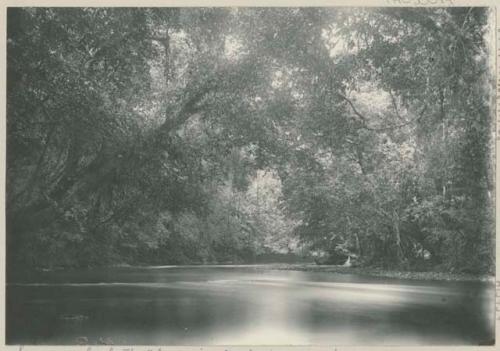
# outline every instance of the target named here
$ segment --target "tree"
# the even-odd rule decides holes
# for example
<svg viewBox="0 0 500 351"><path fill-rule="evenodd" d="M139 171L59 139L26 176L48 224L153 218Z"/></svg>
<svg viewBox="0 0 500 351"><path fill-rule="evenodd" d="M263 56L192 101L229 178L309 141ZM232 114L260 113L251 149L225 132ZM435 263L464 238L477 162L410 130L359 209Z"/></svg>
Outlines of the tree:
<svg viewBox="0 0 500 351"><path fill-rule="evenodd" d="M268 249L278 251L294 242L289 235L294 232L306 248L338 247L358 255L363 264L416 269L427 268L479 272L492 269L492 215L491 125L488 95L492 92L485 33L488 25L488 10L480 8L386 9L285 8L277 9L176 8L134 9L82 8L11 8L8 13L7 230L9 267L76 266L108 264L125 260L136 263L244 261Z"/></svg>

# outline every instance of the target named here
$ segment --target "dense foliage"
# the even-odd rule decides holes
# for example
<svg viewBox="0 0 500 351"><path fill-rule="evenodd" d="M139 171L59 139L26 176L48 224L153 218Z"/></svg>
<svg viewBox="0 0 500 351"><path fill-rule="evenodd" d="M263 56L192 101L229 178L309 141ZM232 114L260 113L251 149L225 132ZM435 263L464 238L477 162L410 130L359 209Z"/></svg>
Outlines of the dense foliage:
<svg viewBox="0 0 500 351"><path fill-rule="evenodd" d="M138 264L254 262L260 255L278 253L348 252L362 264L396 268L478 272L492 272L494 239L492 150L491 67L487 36L489 12L483 8L382 9L286 8L275 9L177 8L10 8L8 12L7 69L7 249L9 270L35 267L84 266L120 263Z"/></svg>

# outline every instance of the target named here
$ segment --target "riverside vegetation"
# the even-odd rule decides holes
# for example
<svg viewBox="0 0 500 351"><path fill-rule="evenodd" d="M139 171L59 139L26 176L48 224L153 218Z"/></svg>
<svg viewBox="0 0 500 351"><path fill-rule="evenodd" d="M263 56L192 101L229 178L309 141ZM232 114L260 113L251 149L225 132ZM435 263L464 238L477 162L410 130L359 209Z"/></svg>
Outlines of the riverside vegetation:
<svg viewBox="0 0 500 351"><path fill-rule="evenodd" d="M491 102L494 93L488 39L489 9L456 7L403 9L267 8L9 8L7 26L7 267L9 276L24 270L128 264L253 263L264 257L292 256L309 257L318 252L343 253L356 256L358 265L396 270L421 270L478 274L494 272L494 176L492 166L493 132Z"/></svg>

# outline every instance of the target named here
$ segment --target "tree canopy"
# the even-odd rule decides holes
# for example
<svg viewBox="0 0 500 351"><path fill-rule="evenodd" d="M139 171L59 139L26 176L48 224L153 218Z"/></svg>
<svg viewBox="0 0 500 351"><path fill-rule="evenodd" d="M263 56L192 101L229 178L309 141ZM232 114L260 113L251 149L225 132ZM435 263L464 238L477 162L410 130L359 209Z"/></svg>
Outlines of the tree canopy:
<svg viewBox="0 0 500 351"><path fill-rule="evenodd" d="M310 254L318 250L332 251L341 249L359 257L360 264L411 269L429 269L468 272L487 272L493 269L494 212L492 154L492 74L488 36L490 12L482 8L9 8L7 26L7 251L9 268L100 265L118 263L143 264L234 262L254 262L259 255L276 252Z"/></svg>

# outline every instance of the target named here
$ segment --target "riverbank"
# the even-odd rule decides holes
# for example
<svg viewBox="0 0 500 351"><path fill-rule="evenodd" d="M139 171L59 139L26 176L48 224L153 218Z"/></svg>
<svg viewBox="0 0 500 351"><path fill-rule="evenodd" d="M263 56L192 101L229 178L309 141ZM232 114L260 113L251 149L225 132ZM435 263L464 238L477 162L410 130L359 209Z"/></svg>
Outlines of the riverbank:
<svg viewBox="0 0 500 351"><path fill-rule="evenodd" d="M386 270L378 268L362 267L348 267L329 265L303 264L278 264L272 267L279 270L290 270L316 272L325 272L341 274L354 274L362 276L367 276L387 278L419 280L444 281L470 281L493 282L495 281L495 277L491 275L477 275L461 273L433 272L396 271L392 270Z"/></svg>
<svg viewBox="0 0 500 351"><path fill-rule="evenodd" d="M156 266L140 265L116 264L108 267L111 268L142 268L146 269L151 268L161 269L170 268L184 268L207 267L207 268L252 267L261 269L299 271L316 272L323 272L335 274L352 274L360 276L376 277L394 279L426 280L429 281L460 281L483 282L489 282L493 283L496 278L492 275L478 275L462 273L455 273L424 271L405 271L389 270L371 267L348 267L332 265L318 265L314 263L273 263L229 264L205 264L177 265L160 265ZM80 270L73 268L56 267L51 269L39 269L23 271L19 271L14 275L17 280L33 280L41 274L57 271L63 271Z"/></svg>

